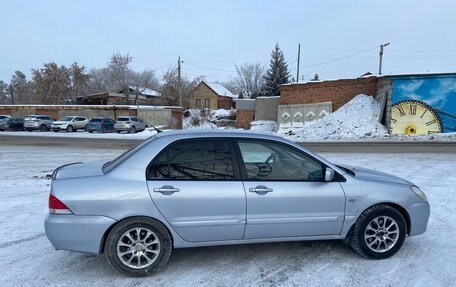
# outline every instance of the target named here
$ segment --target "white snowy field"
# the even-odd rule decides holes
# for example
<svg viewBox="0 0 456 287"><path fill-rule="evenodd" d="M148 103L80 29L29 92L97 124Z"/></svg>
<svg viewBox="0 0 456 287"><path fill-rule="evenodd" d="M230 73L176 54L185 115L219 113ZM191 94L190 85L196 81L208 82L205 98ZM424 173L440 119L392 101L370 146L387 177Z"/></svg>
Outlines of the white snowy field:
<svg viewBox="0 0 456 287"><path fill-rule="evenodd" d="M123 151L118 150L30 147L2 147L0 147L0 286L212 286L454 286L456 279L456 194L456 175L453 170L456 165L456 154L340 154L328 153L322 155L335 162L343 162L378 169L407 178L418 185L426 192L431 204L431 216L427 232L419 236L408 238L399 253L391 258L379 261L363 259L339 241L298 242L185 249L179 249L174 251L166 268L158 274L144 278L129 278L112 271L103 256L97 257L71 252L54 250L44 235L43 221L46 214L50 180L45 177L60 165L74 161L85 161L113 157Z"/></svg>

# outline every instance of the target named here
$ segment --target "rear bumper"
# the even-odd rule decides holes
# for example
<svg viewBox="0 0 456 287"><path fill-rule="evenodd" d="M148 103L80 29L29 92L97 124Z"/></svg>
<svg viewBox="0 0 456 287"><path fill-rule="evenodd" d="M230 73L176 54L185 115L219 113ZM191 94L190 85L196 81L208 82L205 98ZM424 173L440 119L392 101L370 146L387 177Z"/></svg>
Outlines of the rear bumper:
<svg viewBox="0 0 456 287"><path fill-rule="evenodd" d="M430 215L430 206L428 202L423 202L421 203L416 203L409 206L407 208L408 213L410 217L411 223L411 229L409 234L410 236L417 235L424 233L427 229L427 226Z"/></svg>
<svg viewBox="0 0 456 287"><path fill-rule="evenodd" d="M116 221L110 218L102 216L87 216L65 215L57 215L47 214L45 221L45 232L48 239L57 250L65 250L74 251L98 255L100 252L101 242L106 231Z"/></svg>

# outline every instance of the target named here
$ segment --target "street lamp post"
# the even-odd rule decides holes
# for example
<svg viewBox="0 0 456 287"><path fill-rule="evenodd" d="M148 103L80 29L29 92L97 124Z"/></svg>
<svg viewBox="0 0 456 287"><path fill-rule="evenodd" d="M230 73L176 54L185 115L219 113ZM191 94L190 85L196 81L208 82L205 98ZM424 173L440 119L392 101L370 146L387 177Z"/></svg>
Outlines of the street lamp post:
<svg viewBox="0 0 456 287"><path fill-rule="evenodd" d="M390 44L389 42L381 45L380 44L379 61L379 75L383 74L382 73L382 64L383 52L383 48L389 45Z"/></svg>

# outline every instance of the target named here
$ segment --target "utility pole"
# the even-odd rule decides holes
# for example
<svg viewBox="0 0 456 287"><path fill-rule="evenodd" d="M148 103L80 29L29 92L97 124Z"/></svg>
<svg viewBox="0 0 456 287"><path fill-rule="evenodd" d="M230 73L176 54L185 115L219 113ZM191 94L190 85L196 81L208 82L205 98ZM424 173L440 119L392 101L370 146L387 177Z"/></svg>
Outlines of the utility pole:
<svg viewBox="0 0 456 287"><path fill-rule="evenodd" d="M177 87L178 91L179 100L179 104L182 108L182 103L181 86L181 64L180 55L178 58L178 89Z"/></svg>
<svg viewBox="0 0 456 287"><path fill-rule="evenodd" d="M300 60L300 42L298 45L298 51L297 66L297 72L296 81L299 82L299 76Z"/></svg>
<svg viewBox="0 0 456 287"><path fill-rule="evenodd" d="M17 83L13 85L13 84L8 85L10 86L11 105L12 103L12 105L16 104L14 102L14 90L13 86L17 85Z"/></svg>
<svg viewBox="0 0 456 287"><path fill-rule="evenodd" d="M379 75L383 74L382 73L382 64L383 52L383 48L389 45L390 44L389 42L381 45L380 44L379 60Z"/></svg>

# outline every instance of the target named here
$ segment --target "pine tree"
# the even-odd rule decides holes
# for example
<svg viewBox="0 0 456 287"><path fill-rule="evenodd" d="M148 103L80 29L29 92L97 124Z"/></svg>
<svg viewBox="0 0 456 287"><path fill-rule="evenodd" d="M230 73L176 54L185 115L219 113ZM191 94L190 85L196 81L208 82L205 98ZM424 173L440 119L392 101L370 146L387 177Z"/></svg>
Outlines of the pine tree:
<svg viewBox="0 0 456 287"><path fill-rule="evenodd" d="M266 73L265 80L266 82L264 87L263 92L265 96L280 96L280 85L285 84L289 82L290 73L289 73L287 64L284 57L283 53L280 49L278 44L278 42L272 52L271 56L270 67Z"/></svg>

